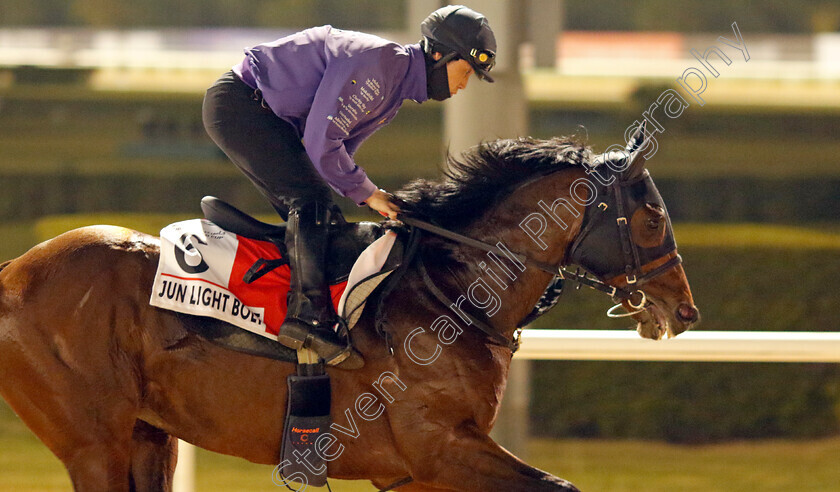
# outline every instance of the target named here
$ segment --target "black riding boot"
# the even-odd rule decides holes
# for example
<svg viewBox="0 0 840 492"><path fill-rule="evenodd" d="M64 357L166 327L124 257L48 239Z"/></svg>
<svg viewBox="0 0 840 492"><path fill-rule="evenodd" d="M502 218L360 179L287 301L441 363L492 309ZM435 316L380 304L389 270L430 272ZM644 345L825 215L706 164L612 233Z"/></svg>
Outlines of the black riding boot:
<svg viewBox="0 0 840 492"><path fill-rule="evenodd" d="M335 313L325 275L329 228L329 210L324 203L311 202L290 210L285 239L291 274L290 288L287 299L287 316L279 329L278 342L292 349L310 348L330 365L341 364L341 368L354 369L363 366L363 358L351 348L347 330L336 330L340 318Z"/></svg>

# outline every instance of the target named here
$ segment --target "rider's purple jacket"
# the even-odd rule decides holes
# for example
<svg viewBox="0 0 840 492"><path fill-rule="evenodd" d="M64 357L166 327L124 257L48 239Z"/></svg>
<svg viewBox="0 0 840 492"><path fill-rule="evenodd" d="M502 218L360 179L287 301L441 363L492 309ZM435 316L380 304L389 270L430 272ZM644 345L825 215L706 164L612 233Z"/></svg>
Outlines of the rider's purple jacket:
<svg viewBox="0 0 840 492"><path fill-rule="evenodd" d="M353 155L363 141L381 127L390 122L406 98L420 103L427 100L426 74L424 56L419 44L403 46L372 35L323 26L305 30L269 43L261 44L245 50L246 58L232 69L248 86L260 90L265 101L276 115L294 126L303 140L306 151L318 172L334 190L360 204L377 189L363 170L354 163Z"/></svg>

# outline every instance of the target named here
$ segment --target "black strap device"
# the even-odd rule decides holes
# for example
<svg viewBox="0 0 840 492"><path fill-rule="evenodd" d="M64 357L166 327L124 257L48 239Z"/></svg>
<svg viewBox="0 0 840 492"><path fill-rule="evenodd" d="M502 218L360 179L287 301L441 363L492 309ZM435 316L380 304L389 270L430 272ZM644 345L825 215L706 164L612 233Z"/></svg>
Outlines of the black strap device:
<svg viewBox="0 0 840 492"><path fill-rule="evenodd" d="M331 423L330 413L331 399L330 380L329 375L325 373L323 363L316 364L298 364L297 374L287 376L288 396L286 417L281 454L280 472L286 479L301 482L305 479L307 485L318 487L324 486L327 481L327 462L316 450L316 442L321 435L328 433Z"/></svg>

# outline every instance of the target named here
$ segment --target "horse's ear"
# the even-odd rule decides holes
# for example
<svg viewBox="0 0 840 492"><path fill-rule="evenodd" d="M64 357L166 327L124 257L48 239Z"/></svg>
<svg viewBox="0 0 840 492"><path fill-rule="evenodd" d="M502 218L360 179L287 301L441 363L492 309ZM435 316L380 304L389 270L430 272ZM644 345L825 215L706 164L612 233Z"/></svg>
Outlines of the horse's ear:
<svg viewBox="0 0 840 492"><path fill-rule="evenodd" d="M621 178L625 181L631 180L641 175L644 170L646 159L645 154L647 150L646 133L646 123L644 120L637 128L633 135L628 141L626 148L629 155L630 163Z"/></svg>

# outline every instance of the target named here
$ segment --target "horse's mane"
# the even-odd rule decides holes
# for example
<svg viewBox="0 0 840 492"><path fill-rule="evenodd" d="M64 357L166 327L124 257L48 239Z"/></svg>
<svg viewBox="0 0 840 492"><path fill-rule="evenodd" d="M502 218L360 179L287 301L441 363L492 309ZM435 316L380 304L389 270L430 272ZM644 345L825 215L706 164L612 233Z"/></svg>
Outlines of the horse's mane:
<svg viewBox="0 0 840 492"><path fill-rule="evenodd" d="M586 157L587 148L574 138L557 137L547 140L525 137L516 139L502 139L482 143L466 151L459 157L448 155L446 168L442 170L443 176L437 180L418 179L411 182L394 194L405 202L400 206L404 211L424 216L444 227L459 229L480 217L492 206L512 192L520 185L535 176L581 164Z"/></svg>

